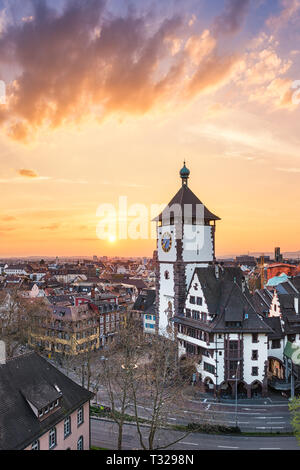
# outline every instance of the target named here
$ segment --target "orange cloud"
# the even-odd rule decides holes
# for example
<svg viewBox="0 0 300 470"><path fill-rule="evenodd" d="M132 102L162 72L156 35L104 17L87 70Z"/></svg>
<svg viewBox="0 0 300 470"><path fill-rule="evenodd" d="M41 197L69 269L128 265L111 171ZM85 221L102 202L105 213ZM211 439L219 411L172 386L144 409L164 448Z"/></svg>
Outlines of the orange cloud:
<svg viewBox="0 0 300 470"><path fill-rule="evenodd" d="M5 232L3 233L8 232L10 232L15 230L15 228L13 227L6 227L0 226L0 232Z"/></svg>
<svg viewBox="0 0 300 470"><path fill-rule="evenodd" d="M222 57L214 56L209 56L208 59L203 62L191 80L188 88L187 92L189 96L193 96L198 93L206 91L217 87L229 80L235 71L235 67L239 65L240 57L236 55Z"/></svg>
<svg viewBox="0 0 300 470"><path fill-rule="evenodd" d="M9 137L24 142L29 141L37 130L44 126L56 127L68 122L78 121L92 113L101 118L112 112L141 114L147 112L159 103L168 103L176 96L176 92L183 89L183 95L187 100L198 93L221 86L230 75L237 58L234 53L219 57L216 51L220 35L237 32L247 12L249 0L227 0L223 13L217 17L212 27L212 35L207 29L201 34L183 39L184 19L178 16L166 19L154 30L150 28L147 15L137 17L131 9L126 17L113 17L104 15L105 0L91 0L85 3L69 0L61 14L55 11L42 1L33 3L33 11L30 20L7 26L0 38L0 66L7 63L22 71L7 88L7 106L0 111L0 120L5 126Z"/></svg>
<svg viewBox="0 0 300 470"><path fill-rule="evenodd" d="M200 64L204 57L208 56L216 47L216 40L211 34L209 30L205 30L201 35L191 36L186 43L185 48L189 55L190 55L191 59L196 65Z"/></svg>
<svg viewBox="0 0 300 470"><path fill-rule="evenodd" d="M2 215L1 220L5 222L14 221L16 220L16 218L12 216L3 216Z"/></svg>
<svg viewBox="0 0 300 470"><path fill-rule="evenodd" d="M54 231L59 229L61 225L60 223L54 223L48 226L46 226L39 228L42 230Z"/></svg>
<svg viewBox="0 0 300 470"><path fill-rule="evenodd" d="M26 169L20 169L19 171L18 169L18 174L21 176L29 178L38 178L38 174L35 171Z"/></svg>

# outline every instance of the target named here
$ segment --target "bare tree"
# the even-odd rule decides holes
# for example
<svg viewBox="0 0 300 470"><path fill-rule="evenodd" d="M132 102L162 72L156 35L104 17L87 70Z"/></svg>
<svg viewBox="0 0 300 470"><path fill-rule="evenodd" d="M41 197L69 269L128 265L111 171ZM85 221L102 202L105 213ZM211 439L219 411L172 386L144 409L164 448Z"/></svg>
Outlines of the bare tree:
<svg viewBox="0 0 300 470"><path fill-rule="evenodd" d="M13 357L20 346L25 346L28 342L28 337L29 331L36 313L45 308L42 299L31 299L25 298L19 293L17 289L11 289L0 292L0 339L6 343L6 351L8 357Z"/></svg>
<svg viewBox="0 0 300 470"><path fill-rule="evenodd" d="M108 396L111 408L111 416L118 427L118 450L122 450L123 430L127 412L132 400L132 383L135 382L137 377L138 363L142 353L142 347L144 340L139 324L133 318L129 318L125 323L119 334L115 337L109 348L106 352L104 358L101 362L98 378L98 382L105 388Z"/></svg>
<svg viewBox="0 0 300 470"><path fill-rule="evenodd" d="M157 446L156 442L159 431L169 426L169 416L176 411L182 400L181 393L184 383L178 364L177 342L155 335L148 337L144 335L140 325L140 321L131 317L125 323L119 334L114 340L106 354L106 360L101 361L101 371L99 375L99 381L106 389L111 408L111 416L118 426L118 449L122 449L123 429L126 419L130 413L136 424L141 447L145 449L166 448L186 437L189 433L185 433L174 441ZM140 419L139 410L148 415L147 420L147 427L142 427L142 423L146 418Z"/></svg>
<svg viewBox="0 0 300 470"><path fill-rule="evenodd" d="M172 339L154 335L151 339L151 348L148 356L149 360L140 365L137 378L139 383L143 384L143 401L141 401L141 395L136 387L137 382L133 380L131 384L135 415L138 433L142 448L151 450L167 448L185 438L191 432L186 432L174 441L158 444L158 439L159 431L169 426L170 416L180 408L182 403L182 397L181 393L184 386L191 379L190 370L194 370L191 361L187 360L185 363L184 369L179 367L178 358L177 342ZM147 410L149 418L149 431L146 438L143 435L138 417L138 409L144 401L144 410Z"/></svg>

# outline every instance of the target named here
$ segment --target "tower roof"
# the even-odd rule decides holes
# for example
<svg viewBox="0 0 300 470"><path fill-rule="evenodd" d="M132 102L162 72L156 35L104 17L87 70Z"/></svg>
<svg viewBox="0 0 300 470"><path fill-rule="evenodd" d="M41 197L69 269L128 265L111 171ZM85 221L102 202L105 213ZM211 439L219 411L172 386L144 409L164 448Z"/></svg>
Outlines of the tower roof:
<svg viewBox="0 0 300 470"><path fill-rule="evenodd" d="M186 163L184 160L184 165L180 172L181 179L182 178L188 178L190 175L190 170L186 167Z"/></svg>
<svg viewBox="0 0 300 470"><path fill-rule="evenodd" d="M205 222L221 220L219 217L210 212L207 208L191 190L187 185L183 185L177 193L169 203L162 213L153 220L156 221L162 221L164 213L169 213L170 208L174 205L179 205L182 210L182 214L184 215L185 206L192 206L192 217L196 217L198 215L196 207L200 205L204 207L204 218Z"/></svg>

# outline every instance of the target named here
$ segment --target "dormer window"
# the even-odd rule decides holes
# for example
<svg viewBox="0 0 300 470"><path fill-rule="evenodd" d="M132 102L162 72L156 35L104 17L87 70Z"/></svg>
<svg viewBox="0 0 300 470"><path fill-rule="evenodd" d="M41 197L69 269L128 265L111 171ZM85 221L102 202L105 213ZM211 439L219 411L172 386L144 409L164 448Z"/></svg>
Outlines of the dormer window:
<svg viewBox="0 0 300 470"><path fill-rule="evenodd" d="M238 328L242 326L242 323L238 321L228 321L230 322L226 322L226 327L229 327Z"/></svg>
<svg viewBox="0 0 300 470"><path fill-rule="evenodd" d="M44 410L44 414L47 414L49 411L49 406L47 406Z"/></svg>

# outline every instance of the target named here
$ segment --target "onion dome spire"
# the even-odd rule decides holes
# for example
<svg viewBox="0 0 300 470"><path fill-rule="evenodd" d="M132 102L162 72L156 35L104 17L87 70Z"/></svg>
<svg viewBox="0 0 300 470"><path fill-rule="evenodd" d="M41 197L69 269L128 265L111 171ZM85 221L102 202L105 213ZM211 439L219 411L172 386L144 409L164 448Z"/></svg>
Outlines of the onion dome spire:
<svg viewBox="0 0 300 470"><path fill-rule="evenodd" d="M180 176L182 180L182 185L188 185L188 181L190 174L190 170L186 167L186 163L184 160L184 164L183 168L180 171Z"/></svg>

